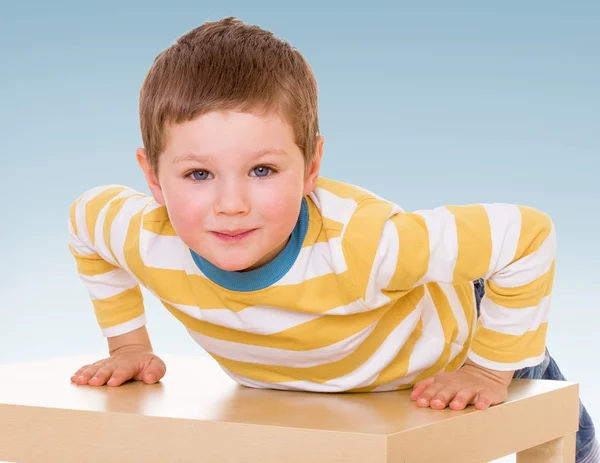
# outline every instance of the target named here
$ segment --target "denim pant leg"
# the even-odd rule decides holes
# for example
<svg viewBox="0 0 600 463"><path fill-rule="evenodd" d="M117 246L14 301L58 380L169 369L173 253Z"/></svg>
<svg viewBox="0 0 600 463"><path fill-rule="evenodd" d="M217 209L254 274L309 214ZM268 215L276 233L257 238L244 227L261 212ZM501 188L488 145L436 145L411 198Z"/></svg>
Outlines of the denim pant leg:
<svg viewBox="0 0 600 463"><path fill-rule="evenodd" d="M595 437L595 432L594 425L589 414L580 400L579 405L579 429L576 435L576 463L595 463L600 461L598 442ZM567 381L546 347L545 357L541 364L532 367L528 367L515 371L513 378L528 379L542 379ZM480 303L485 293L485 288L483 280L476 280L474 284L476 299L476 305L478 317L480 310Z"/></svg>

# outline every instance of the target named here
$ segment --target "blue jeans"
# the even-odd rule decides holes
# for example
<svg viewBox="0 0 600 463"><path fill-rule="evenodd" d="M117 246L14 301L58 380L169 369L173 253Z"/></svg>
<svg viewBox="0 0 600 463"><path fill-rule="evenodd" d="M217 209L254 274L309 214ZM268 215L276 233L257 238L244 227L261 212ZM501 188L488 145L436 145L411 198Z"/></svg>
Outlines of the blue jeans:
<svg viewBox="0 0 600 463"><path fill-rule="evenodd" d="M593 423L590 416L580 400L579 404L579 430L576 435L576 462L598 462L598 443L595 438L595 431ZM546 348L545 357L541 364L531 367L525 368L515 371L513 378L559 380L566 381L558 366ZM479 317L480 311L480 303L485 294L485 290L484 281L480 279L474 282L477 313Z"/></svg>

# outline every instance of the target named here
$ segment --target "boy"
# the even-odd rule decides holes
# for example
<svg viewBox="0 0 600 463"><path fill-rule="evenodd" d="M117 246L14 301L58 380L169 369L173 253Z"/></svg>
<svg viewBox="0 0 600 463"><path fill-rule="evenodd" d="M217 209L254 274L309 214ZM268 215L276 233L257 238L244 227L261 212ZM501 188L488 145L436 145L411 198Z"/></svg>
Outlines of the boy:
<svg viewBox="0 0 600 463"><path fill-rule="evenodd" d="M480 410L504 401L512 377L557 377L559 373L544 347L555 263L555 230L549 217L531 208L500 204L447 207L411 213L359 187L318 177L324 142L318 131L317 84L310 68L298 51L265 30L229 18L194 28L156 58L140 91L140 119L144 146L136 154L152 194L152 198L122 186L97 187L85 193L70 208L69 245L94 305L96 317L109 346L110 357L82 367L70 379L77 384L117 386L130 379L156 383L166 372L165 364L153 353L146 329L140 284L149 289L234 380L249 387L326 392L385 391L413 387L412 398L421 407L462 409L471 403ZM577 441L578 461L594 461L598 452L591 420L583 408Z"/></svg>

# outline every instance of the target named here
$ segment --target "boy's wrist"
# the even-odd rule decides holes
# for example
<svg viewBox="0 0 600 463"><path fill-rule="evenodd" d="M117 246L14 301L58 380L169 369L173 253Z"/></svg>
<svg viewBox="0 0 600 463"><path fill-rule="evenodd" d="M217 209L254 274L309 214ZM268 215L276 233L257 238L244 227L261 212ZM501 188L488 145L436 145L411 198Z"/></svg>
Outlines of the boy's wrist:
<svg viewBox="0 0 600 463"><path fill-rule="evenodd" d="M108 343L110 356L130 352L153 352L152 345L150 341L146 327L142 325L142 327L127 333L117 336L108 338Z"/></svg>
<svg viewBox="0 0 600 463"><path fill-rule="evenodd" d="M468 358L462 368L467 371L471 372L476 375L486 377L494 380L508 386L511 382L515 371L506 371L494 370L486 368L480 365L475 363Z"/></svg>
<svg viewBox="0 0 600 463"><path fill-rule="evenodd" d="M143 344L130 344L126 345L122 345L108 350L111 357L122 354L134 352L146 352L153 353L152 346Z"/></svg>

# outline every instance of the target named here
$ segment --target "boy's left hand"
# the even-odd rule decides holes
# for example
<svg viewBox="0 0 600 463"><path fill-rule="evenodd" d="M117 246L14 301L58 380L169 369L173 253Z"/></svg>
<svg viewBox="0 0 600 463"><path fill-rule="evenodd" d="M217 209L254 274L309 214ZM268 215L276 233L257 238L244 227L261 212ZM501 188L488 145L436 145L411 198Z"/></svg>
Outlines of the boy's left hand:
<svg viewBox="0 0 600 463"><path fill-rule="evenodd" d="M453 372L444 372L416 383L410 396L411 400L416 400L418 407L430 407L434 409L444 409L448 406L454 410L461 410L470 404L474 404L476 409L484 410L493 405L502 403L507 398L507 389L512 379L514 371L497 371L487 369L467 360L463 367Z"/></svg>

